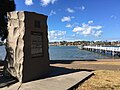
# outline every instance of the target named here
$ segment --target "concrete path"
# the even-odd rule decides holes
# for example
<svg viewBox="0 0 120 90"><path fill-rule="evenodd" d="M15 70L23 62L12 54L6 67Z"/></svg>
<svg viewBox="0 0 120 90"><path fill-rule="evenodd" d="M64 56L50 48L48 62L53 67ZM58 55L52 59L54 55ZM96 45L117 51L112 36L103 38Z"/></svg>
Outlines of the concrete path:
<svg viewBox="0 0 120 90"><path fill-rule="evenodd" d="M80 82L94 73L86 71L78 71L80 72L76 72L62 75L51 77L43 79L41 79L25 83L23 83L20 87L20 83L15 83L17 84L12 85L9 87L0 88L0 90L66 90L72 87Z"/></svg>

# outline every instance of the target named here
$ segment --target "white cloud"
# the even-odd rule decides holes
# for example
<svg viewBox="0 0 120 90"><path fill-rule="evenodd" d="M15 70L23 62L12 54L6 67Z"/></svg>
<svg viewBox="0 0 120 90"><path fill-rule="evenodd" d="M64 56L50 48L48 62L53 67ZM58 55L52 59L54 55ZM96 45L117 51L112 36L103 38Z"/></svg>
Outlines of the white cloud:
<svg viewBox="0 0 120 90"><path fill-rule="evenodd" d="M73 17L68 16L64 16L61 20L63 22L70 22L72 18L73 19L75 17L71 16Z"/></svg>
<svg viewBox="0 0 120 90"><path fill-rule="evenodd" d="M52 31L48 31L48 35L49 41L59 40L64 39L62 38L66 35L66 31L54 30L50 30Z"/></svg>
<svg viewBox="0 0 120 90"><path fill-rule="evenodd" d="M46 6L51 3L52 4L53 4L58 0L39 0L41 1L41 5L44 6Z"/></svg>
<svg viewBox="0 0 120 90"><path fill-rule="evenodd" d="M71 21L71 17L69 15L68 17L64 17L60 20L63 22L67 21L67 22Z"/></svg>
<svg viewBox="0 0 120 90"><path fill-rule="evenodd" d="M73 25L71 24L67 24L66 27L69 28L73 27Z"/></svg>
<svg viewBox="0 0 120 90"><path fill-rule="evenodd" d="M71 24L67 24L66 26L67 28L71 28L77 25L78 25L78 23L75 23Z"/></svg>
<svg viewBox="0 0 120 90"><path fill-rule="evenodd" d="M102 31L100 30L98 31L96 31L95 35L96 37L100 37L102 33Z"/></svg>
<svg viewBox="0 0 120 90"><path fill-rule="evenodd" d="M87 24L83 23L82 26L77 26L73 29L73 33L74 32L77 34L81 34L85 36L92 35L97 37L101 36L102 32L100 29L102 29L102 26L98 25L90 25L94 22L92 21L88 21L88 23Z"/></svg>
<svg viewBox="0 0 120 90"><path fill-rule="evenodd" d="M70 13L74 13L75 11L73 9L69 8L67 8L67 11Z"/></svg>
<svg viewBox="0 0 120 90"><path fill-rule="evenodd" d="M87 24L92 24L93 22L93 20L91 20L87 22L89 23Z"/></svg>
<svg viewBox="0 0 120 90"><path fill-rule="evenodd" d="M51 10L49 16L55 15L57 13L53 10Z"/></svg>
<svg viewBox="0 0 120 90"><path fill-rule="evenodd" d="M25 0L25 4L28 5L28 6L33 4L33 1L31 0Z"/></svg>
<svg viewBox="0 0 120 90"><path fill-rule="evenodd" d="M73 32L79 32L84 30L85 29L79 26L76 26L73 30Z"/></svg>

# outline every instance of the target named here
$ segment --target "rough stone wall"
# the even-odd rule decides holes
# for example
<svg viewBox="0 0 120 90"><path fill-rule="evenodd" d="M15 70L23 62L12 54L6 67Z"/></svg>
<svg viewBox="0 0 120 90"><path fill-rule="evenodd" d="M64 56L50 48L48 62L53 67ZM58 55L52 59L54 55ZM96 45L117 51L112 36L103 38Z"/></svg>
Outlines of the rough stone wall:
<svg viewBox="0 0 120 90"><path fill-rule="evenodd" d="M25 16L24 12L19 12L16 11L8 13L8 33L9 31L8 37L6 41L7 43L6 42L7 48L6 47L7 52L7 56L6 59L8 63L7 70L11 75L19 79L20 82L22 82L22 78L23 76L22 72L23 68L24 52L24 40L23 40L25 33L25 25L24 20L25 22Z"/></svg>

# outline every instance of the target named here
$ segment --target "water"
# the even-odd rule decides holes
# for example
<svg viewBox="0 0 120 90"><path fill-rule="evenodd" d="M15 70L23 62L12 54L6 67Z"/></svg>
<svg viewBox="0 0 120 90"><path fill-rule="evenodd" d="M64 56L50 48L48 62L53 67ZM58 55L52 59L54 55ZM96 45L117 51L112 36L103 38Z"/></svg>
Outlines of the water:
<svg viewBox="0 0 120 90"><path fill-rule="evenodd" d="M5 58L6 53L5 46L0 46L0 60L4 60Z"/></svg>
<svg viewBox="0 0 120 90"><path fill-rule="evenodd" d="M92 59L96 60L94 59L101 59L112 58L114 58L109 55L107 56L105 55L92 52L83 50L81 50L76 46L50 46L49 48L50 60L94 60Z"/></svg>
<svg viewBox="0 0 120 90"><path fill-rule="evenodd" d="M113 58L118 58L116 57L112 57L109 55L105 55L92 52L83 50L81 50L76 46L49 46L49 52L50 60L93 60L98 59ZM4 60L6 54L5 47L6 46L0 46L0 59Z"/></svg>

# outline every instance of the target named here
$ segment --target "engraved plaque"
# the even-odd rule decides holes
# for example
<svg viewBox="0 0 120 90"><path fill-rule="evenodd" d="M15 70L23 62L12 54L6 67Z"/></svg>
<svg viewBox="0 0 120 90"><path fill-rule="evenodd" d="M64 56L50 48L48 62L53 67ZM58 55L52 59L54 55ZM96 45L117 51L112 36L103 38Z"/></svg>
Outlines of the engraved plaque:
<svg viewBox="0 0 120 90"><path fill-rule="evenodd" d="M31 34L31 53L32 57L36 57L43 56L43 49L42 40L43 42L42 33L40 32L36 32L32 31Z"/></svg>

